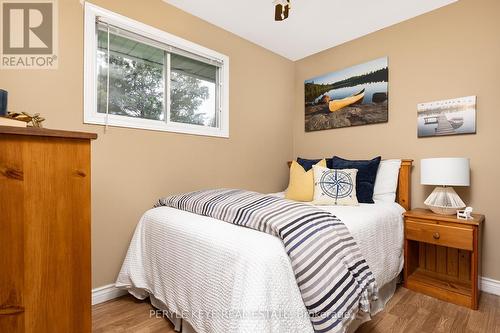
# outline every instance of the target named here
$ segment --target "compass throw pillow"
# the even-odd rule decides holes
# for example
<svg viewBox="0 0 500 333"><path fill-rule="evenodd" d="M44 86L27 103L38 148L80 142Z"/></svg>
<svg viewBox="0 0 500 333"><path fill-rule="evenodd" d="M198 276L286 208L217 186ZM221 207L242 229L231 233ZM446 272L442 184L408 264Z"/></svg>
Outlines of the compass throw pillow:
<svg viewBox="0 0 500 333"><path fill-rule="evenodd" d="M353 206L358 204L356 193L356 178L358 170L356 169L330 169L315 165L313 166L314 178L314 197L313 204L320 205L349 205Z"/></svg>

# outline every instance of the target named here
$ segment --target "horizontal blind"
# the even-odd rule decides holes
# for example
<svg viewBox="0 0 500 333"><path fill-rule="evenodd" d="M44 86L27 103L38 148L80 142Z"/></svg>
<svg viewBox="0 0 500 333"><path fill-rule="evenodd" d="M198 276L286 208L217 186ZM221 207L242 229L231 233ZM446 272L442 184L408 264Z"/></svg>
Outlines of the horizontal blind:
<svg viewBox="0 0 500 333"><path fill-rule="evenodd" d="M218 67L223 67L224 63L221 59L214 58L193 53L183 49L146 37L130 31L125 28L120 27L112 23L107 21L105 17L97 17L96 20L97 29L103 31L107 31L109 26L110 33L124 37L142 43L150 45L154 47L162 49L170 53L175 54L192 59L212 65Z"/></svg>

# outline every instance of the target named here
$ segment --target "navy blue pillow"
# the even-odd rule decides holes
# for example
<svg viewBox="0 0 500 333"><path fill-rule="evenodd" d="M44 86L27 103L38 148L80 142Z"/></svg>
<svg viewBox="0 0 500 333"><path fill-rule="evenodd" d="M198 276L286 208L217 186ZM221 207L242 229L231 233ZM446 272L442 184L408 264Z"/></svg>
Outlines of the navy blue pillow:
<svg viewBox="0 0 500 333"><path fill-rule="evenodd" d="M297 163L303 167L305 171L312 169L312 166L316 164L322 160L320 159L305 159L298 157L297 159ZM332 160L333 159L329 158L327 159L326 160L326 164L328 168L332 169Z"/></svg>
<svg viewBox="0 0 500 333"><path fill-rule="evenodd" d="M356 191L358 202L363 203L374 203L373 198L374 187L378 169L381 160L380 156L370 160L348 160L335 156L334 155L332 162L333 169L357 169L358 171L356 178Z"/></svg>

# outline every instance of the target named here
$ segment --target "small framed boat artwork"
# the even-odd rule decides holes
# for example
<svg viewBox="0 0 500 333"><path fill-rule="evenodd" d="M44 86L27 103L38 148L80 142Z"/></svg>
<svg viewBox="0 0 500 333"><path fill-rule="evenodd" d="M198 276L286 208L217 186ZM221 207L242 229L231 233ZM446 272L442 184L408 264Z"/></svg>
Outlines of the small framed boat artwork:
<svg viewBox="0 0 500 333"><path fill-rule="evenodd" d="M464 134L476 134L476 96L465 97L438 101L426 103L421 103L417 105L417 132L419 138L441 136Z"/></svg>
<svg viewBox="0 0 500 333"><path fill-rule="evenodd" d="M310 79L305 81L305 132L380 123L388 122L388 60L386 56L378 59Z"/></svg>

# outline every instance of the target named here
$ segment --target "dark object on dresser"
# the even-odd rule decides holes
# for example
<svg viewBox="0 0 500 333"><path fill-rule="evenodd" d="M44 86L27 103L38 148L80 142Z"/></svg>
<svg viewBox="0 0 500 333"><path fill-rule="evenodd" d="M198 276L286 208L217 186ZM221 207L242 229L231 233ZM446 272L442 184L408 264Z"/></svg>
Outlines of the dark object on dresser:
<svg viewBox="0 0 500 333"><path fill-rule="evenodd" d="M0 89L0 116L5 116L7 115L8 97L8 92L4 90Z"/></svg>
<svg viewBox="0 0 500 333"><path fill-rule="evenodd" d="M0 271L0 332L16 333L21 332L63 332L86 333L91 332L91 284L90 233L91 227L90 194L90 141L96 138L96 134L31 128L0 126Z"/></svg>

